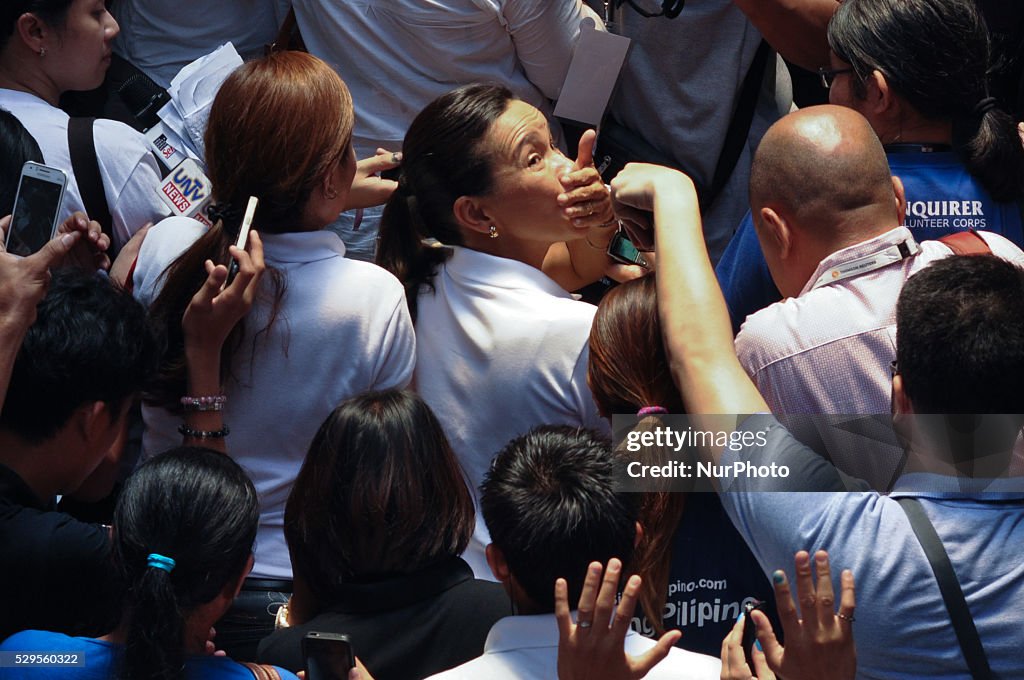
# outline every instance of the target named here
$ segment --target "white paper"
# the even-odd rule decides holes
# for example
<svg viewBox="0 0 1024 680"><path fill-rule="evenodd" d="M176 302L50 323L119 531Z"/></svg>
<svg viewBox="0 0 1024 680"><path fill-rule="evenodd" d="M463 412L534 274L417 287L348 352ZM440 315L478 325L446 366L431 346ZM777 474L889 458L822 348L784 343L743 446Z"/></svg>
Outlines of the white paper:
<svg viewBox="0 0 1024 680"><path fill-rule="evenodd" d="M554 111L555 116L596 127L600 124L615 88L620 73L628 54L631 42L629 38L597 30L592 19L585 19L581 24L581 30L566 77Z"/></svg>

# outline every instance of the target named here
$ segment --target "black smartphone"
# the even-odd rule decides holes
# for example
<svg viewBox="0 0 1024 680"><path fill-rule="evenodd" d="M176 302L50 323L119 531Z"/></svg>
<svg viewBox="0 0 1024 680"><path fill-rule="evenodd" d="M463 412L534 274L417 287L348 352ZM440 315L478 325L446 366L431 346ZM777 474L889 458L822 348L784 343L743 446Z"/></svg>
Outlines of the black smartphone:
<svg viewBox="0 0 1024 680"><path fill-rule="evenodd" d="M610 242L606 253L614 260L621 263L629 265L638 265L648 269L648 263L641 252L637 249L630 239L621 231L617 231Z"/></svg>
<svg viewBox="0 0 1024 680"><path fill-rule="evenodd" d="M26 256L38 251L55 235L67 181L67 175L63 170L28 161L23 165L14 206L11 224L8 230L5 247L9 253Z"/></svg>
<svg viewBox="0 0 1024 680"><path fill-rule="evenodd" d="M349 638L343 634L339 634L313 631L306 634L302 640L302 650L305 662L306 680L346 680L349 672L355 665L355 658Z"/></svg>
<svg viewBox="0 0 1024 680"><path fill-rule="evenodd" d="M752 657L752 649L757 639L756 632L756 626L752 618L751 613L755 610L763 610L765 603L756 601L754 602L748 602L743 605L744 621L742 640L742 645L746 662L751 671L754 672L754 665Z"/></svg>

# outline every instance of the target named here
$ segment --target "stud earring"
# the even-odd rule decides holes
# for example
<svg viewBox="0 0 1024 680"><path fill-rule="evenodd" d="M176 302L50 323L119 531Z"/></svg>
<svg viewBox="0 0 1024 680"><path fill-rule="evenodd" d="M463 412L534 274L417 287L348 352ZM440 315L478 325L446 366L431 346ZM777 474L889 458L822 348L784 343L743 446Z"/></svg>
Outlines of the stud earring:
<svg viewBox="0 0 1024 680"><path fill-rule="evenodd" d="M491 225L489 228L489 236L491 239L495 239L499 237L498 231L495 225Z"/></svg>
<svg viewBox="0 0 1024 680"><path fill-rule="evenodd" d="M45 47L40 47L39 51L39 55L41 58L45 57L47 53Z"/></svg>

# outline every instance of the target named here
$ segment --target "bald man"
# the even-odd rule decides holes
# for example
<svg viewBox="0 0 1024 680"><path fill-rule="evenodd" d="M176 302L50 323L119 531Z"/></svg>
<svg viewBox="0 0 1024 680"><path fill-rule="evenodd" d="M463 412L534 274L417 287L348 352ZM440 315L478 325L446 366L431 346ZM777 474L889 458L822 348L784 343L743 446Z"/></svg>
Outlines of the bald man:
<svg viewBox="0 0 1024 680"><path fill-rule="evenodd" d="M906 206L902 183L890 174L884 150L865 118L850 108L823 106L800 110L781 119L765 135L753 161L750 190L751 209L758 238L773 279L784 299L748 317L735 341L739 360L775 414L890 414L891 363L895 360L895 304L906 279L932 262L953 253L950 247L939 241L916 242L908 229L902 226ZM860 478L882 491L889 489L902 468L902 451L891 440L887 446L871 439L883 433L866 423L837 426L835 418L791 418L788 423L799 439L833 461L843 471ZM1024 252L1003 237L979 231L978 246L1019 265L1024 265Z"/></svg>

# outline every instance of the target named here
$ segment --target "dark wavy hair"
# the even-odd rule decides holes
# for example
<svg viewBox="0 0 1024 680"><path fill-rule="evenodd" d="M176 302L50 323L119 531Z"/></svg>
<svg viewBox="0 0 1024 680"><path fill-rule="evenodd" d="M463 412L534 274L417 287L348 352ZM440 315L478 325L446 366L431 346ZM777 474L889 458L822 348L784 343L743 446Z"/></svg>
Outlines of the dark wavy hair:
<svg viewBox="0 0 1024 680"><path fill-rule="evenodd" d="M990 47L988 30L973 1L962 0L847 0L838 6L828 28L828 41L834 53L852 66L858 76L854 80L855 95L866 96L864 82L876 69L882 73L895 92L926 118L952 122L954 148L967 168L997 201L1010 202L1024 197L1024 151L1013 118L995 105L989 91Z"/></svg>

